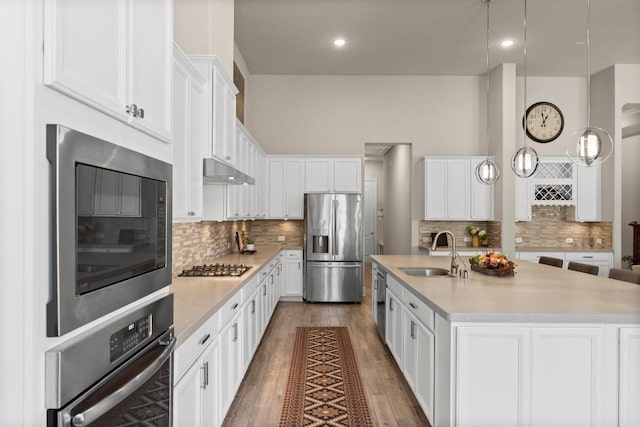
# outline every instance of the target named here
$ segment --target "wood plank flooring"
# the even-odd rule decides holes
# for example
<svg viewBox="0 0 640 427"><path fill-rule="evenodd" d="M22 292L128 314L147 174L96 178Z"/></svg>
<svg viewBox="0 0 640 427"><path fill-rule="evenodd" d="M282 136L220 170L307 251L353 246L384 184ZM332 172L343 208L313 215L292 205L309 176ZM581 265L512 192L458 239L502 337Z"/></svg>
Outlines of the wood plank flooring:
<svg viewBox="0 0 640 427"><path fill-rule="evenodd" d="M391 355L379 337L371 316L371 299L368 285L367 293L361 304L348 304L279 302L268 327L229 411L223 425L227 427L254 426L277 426L279 421L297 326L347 326L367 398L374 426L430 426ZM370 284L371 265L365 267L365 283Z"/></svg>

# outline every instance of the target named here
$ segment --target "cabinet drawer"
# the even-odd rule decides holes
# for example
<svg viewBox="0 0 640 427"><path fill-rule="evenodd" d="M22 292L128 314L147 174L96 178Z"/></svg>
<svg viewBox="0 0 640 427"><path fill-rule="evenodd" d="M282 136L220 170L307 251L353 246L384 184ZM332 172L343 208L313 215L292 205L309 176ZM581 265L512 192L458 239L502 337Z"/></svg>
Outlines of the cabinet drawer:
<svg viewBox="0 0 640 427"><path fill-rule="evenodd" d="M257 275L247 281L242 288L241 293L241 305L243 305L253 294L258 287L259 279Z"/></svg>
<svg viewBox="0 0 640 427"><path fill-rule="evenodd" d="M391 290L394 294L400 298L402 298L403 286L399 281L389 274L387 276L387 288L391 289Z"/></svg>
<svg viewBox="0 0 640 427"><path fill-rule="evenodd" d="M433 310L426 304L407 289L403 289L403 301L407 309L413 313L423 324L432 331L434 330L435 315Z"/></svg>
<svg viewBox="0 0 640 427"><path fill-rule="evenodd" d="M567 252L565 256L565 260L568 261L586 262L593 261L599 261L608 262L611 257L611 253L605 252Z"/></svg>
<svg viewBox="0 0 640 427"><path fill-rule="evenodd" d="M221 330L231 318L234 315L240 311L240 307L242 302L242 292L236 292L218 311L220 318L219 324Z"/></svg>
<svg viewBox="0 0 640 427"><path fill-rule="evenodd" d="M201 327L184 341L174 352L174 385L178 382L188 369L196 360L209 343L213 342L217 336L219 328L219 311L211 316Z"/></svg>
<svg viewBox="0 0 640 427"><path fill-rule="evenodd" d="M302 257L302 252L298 250L286 250L285 253L285 258L288 259L301 259Z"/></svg>

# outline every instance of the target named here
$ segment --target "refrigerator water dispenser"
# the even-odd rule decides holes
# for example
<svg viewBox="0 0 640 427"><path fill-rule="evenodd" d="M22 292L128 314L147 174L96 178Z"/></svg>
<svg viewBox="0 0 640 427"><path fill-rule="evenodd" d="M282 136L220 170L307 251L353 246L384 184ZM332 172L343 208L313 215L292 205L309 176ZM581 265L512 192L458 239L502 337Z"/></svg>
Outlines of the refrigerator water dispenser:
<svg viewBox="0 0 640 427"><path fill-rule="evenodd" d="M313 253L325 253L325 254L329 252L329 248L328 244L329 236L325 235L315 235L317 236L313 236Z"/></svg>

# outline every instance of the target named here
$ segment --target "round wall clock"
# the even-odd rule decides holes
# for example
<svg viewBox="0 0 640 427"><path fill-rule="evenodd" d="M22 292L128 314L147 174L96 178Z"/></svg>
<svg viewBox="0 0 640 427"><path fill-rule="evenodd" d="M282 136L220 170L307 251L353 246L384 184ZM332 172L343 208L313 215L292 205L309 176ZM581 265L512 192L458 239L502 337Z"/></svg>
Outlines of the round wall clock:
<svg viewBox="0 0 640 427"><path fill-rule="evenodd" d="M544 143L548 143L558 138L562 131L564 126L564 119L561 110L555 105L549 102L538 102L531 105L526 111L525 117L523 117L523 127L525 127L527 136L535 142Z"/></svg>

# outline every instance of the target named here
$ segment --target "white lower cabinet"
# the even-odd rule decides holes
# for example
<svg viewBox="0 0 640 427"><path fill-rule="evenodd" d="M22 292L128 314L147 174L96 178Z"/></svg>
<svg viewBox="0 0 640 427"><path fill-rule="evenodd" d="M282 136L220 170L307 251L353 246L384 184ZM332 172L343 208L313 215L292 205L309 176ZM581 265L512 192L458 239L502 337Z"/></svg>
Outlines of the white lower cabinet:
<svg viewBox="0 0 640 427"><path fill-rule="evenodd" d="M404 354L403 371L406 379L429 420L433 422L434 377L434 333L418 320L409 310L405 308L404 319L403 356Z"/></svg>
<svg viewBox="0 0 640 427"><path fill-rule="evenodd" d="M620 345L619 354L619 372L618 376L619 380L618 390L619 400L619 427L626 427L637 426L640 422L640 387L640 327L623 326L619 328L619 341Z"/></svg>
<svg viewBox="0 0 640 427"><path fill-rule="evenodd" d="M284 286L281 287L283 296L292 297L302 297L303 293L303 267L302 250L284 250L284 264L280 269L280 283Z"/></svg>
<svg viewBox="0 0 640 427"><path fill-rule="evenodd" d="M221 413L226 414L232 402L241 381L243 373L242 364L242 318L240 313L236 313L222 329L220 333L220 383Z"/></svg>
<svg viewBox="0 0 640 427"><path fill-rule="evenodd" d="M386 342L390 350L401 370L403 369L403 312L401 300L387 287L386 298L386 314L385 318L386 320L385 329Z"/></svg>
<svg viewBox="0 0 640 427"><path fill-rule="evenodd" d="M218 397L220 393L220 386L217 380L218 376L220 352L218 339L214 338L197 360L174 387L174 403L173 422L174 426L214 427L221 425Z"/></svg>
<svg viewBox="0 0 640 427"><path fill-rule="evenodd" d="M555 325L547 327L503 326L488 326L461 326L457 328L455 400L456 404L455 417L457 426L493 425L598 425L603 407L603 357L604 327L568 326Z"/></svg>

